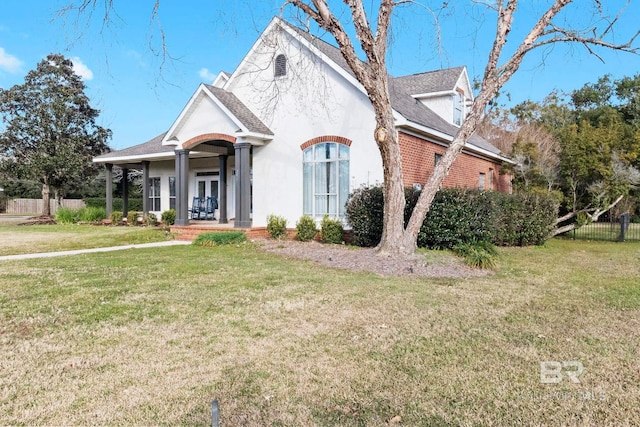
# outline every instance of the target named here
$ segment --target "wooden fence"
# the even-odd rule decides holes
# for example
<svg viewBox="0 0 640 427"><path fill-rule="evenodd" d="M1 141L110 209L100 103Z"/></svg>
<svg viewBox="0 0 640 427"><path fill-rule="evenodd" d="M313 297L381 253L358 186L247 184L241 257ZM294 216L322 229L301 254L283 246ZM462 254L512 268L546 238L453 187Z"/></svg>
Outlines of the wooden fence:
<svg viewBox="0 0 640 427"><path fill-rule="evenodd" d="M39 215L43 212L43 199L8 199L6 202L6 214L11 214L18 215L22 214ZM62 207L73 209L78 209L86 207L85 202L80 199L62 199ZM58 204L56 200L50 200L50 204L51 214L54 214L58 208Z"/></svg>

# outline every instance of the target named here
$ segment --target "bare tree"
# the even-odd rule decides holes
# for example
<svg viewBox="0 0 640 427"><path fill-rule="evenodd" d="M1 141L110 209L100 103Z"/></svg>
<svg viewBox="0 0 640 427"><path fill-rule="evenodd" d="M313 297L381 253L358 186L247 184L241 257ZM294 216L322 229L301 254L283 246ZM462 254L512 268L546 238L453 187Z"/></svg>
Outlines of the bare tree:
<svg viewBox="0 0 640 427"><path fill-rule="evenodd" d="M594 46L635 53L639 49L633 45L639 32L631 36L625 43L619 44L613 41L613 29L624 8L614 18L607 18L601 0L592 0L596 15L601 15L595 25L582 29L558 23L558 14L571 4L573 0L555 0L536 20L519 44L510 47L511 56L504 58L503 54L519 5L519 0L472 1L496 15L495 39L489 53L479 92L457 133L431 175L425 178L426 183L406 228L404 224L405 201L402 180L402 164L397 132L395 128L389 91L387 57L392 17L395 8L402 4L419 6L431 10L427 1L409 0L380 0L374 25L369 21L363 0L343 0L349 12L343 14L325 0L287 0L283 7L292 6L314 21L334 37L346 62L366 91L374 110L376 123L374 137L382 158L384 178L384 214L382 238L378 248L382 254L409 253L415 251L418 233L436 193L465 144L475 131L488 104L519 68L525 56L534 49L558 43L575 43L583 46L591 53L597 56ZM79 0L80 7L92 10L102 2L106 11L113 7L112 0ZM352 25L356 36L350 37L345 25ZM354 45L359 45L365 57L361 61ZM160 0L154 0L154 11L156 11ZM584 8L586 1L581 1L576 7ZM447 8L449 2L443 2L441 8Z"/></svg>
<svg viewBox="0 0 640 427"><path fill-rule="evenodd" d="M381 0L375 27L370 24L362 0L344 0L350 10L357 40L366 57L366 61L360 60L341 20L332 11L326 0L289 0L288 3L298 8L334 37L345 59L359 81L364 87L374 108L376 120L375 138L382 157L384 173L384 221L382 239L378 249L383 253L409 253L415 250L418 233L436 193L465 144L476 129L488 104L519 68L525 56L534 49L556 43L569 42L582 44L593 53L592 46L597 46L636 53L638 48L633 46L638 33L632 35L626 43L618 44L611 41L611 32L619 16L605 22L605 29L593 28L582 30L562 26L554 22L557 15L573 1L555 0L537 20L511 56L501 60L518 6L518 0L501 0L493 2L477 2L485 5L497 15L495 40L489 54L481 84L481 88L457 134L431 175L425 178L426 182L406 228L403 221L405 203L402 182L401 156L390 103L386 62L389 29L393 9L409 0ZM602 11L600 1L594 0L597 10Z"/></svg>

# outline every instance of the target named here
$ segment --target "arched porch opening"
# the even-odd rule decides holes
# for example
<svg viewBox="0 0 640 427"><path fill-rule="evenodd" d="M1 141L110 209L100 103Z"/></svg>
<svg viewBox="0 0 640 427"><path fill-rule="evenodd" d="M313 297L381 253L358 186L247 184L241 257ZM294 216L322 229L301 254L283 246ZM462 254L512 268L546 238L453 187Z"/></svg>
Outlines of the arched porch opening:
<svg viewBox="0 0 640 427"><path fill-rule="evenodd" d="M175 150L176 193L176 225L189 225L189 179L191 175L189 159L217 158L220 171L218 181L218 224L228 224L228 208L231 198L235 209L234 228L246 228L251 227L251 190L250 167L251 145L250 143L226 134L216 133L208 133L199 135L188 140ZM229 195L227 182L229 171L229 157L234 157L234 167L235 173L233 177L235 190L234 194ZM196 175L195 187L200 185ZM202 177L203 183L207 179Z"/></svg>

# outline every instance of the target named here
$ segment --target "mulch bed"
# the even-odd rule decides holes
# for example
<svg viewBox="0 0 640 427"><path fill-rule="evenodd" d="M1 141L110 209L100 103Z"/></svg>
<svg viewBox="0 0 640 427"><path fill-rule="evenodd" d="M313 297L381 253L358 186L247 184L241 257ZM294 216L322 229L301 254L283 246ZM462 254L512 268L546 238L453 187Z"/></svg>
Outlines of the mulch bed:
<svg viewBox="0 0 640 427"><path fill-rule="evenodd" d="M441 254L438 258L438 262L428 262L424 254L417 253L407 256L391 256L378 254L374 248L360 248L351 246L319 243L314 241L308 242L303 242L292 240L277 240L266 239L257 241L260 249L264 251L298 259L310 260L324 266L362 272L370 272L384 277L409 276L440 278L460 278L484 276L490 273L486 270L474 269L464 265L455 255Z"/></svg>
<svg viewBox="0 0 640 427"><path fill-rule="evenodd" d="M27 222L23 222L18 224L19 225L52 225L56 224L54 217L50 216L37 216L35 217L31 217L27 218Z"/></svg>

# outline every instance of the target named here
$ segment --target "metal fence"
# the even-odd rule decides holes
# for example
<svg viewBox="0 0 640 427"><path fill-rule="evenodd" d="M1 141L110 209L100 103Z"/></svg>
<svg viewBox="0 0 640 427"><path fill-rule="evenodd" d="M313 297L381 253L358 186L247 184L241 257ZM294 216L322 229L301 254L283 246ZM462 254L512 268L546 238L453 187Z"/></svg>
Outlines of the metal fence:
<svg viewBox="0 0 640 427"><path fill-rule="evenodd" d="M42 213L44 205L42 199L7 199L5 205L5 210L0 212L3 213L17 215L38 215ZM86 206L83 200L79 199L62 199L62 207L73 209L79 209ZM56 200L50 200L50 205L51 213L54 214L59 207Z"/></svg>
<svg viewBox="0 0 640 427"><path fill-rule="evenodd" d="M614 241L622 242L627 241L640 241L640 223L631 223L629 213L624 213L620 215L611 215L604 217L599 221L588 224L568 232L569 236L576 240L591 240Z"/></svg>

